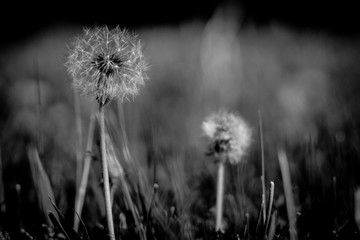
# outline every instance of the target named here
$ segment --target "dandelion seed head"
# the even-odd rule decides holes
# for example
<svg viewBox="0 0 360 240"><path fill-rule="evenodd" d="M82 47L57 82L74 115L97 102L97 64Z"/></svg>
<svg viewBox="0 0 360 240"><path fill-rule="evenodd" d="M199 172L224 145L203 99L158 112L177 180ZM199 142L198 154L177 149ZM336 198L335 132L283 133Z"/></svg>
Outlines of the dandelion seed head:
<svg viewBox="0 0 360 240"><path fill-rule="evenodd" d="M84 29L83 35L76 38L69 48L69 54L65 65L69 74L72 76L73 86L84 94L96 97L100 104L104 105L112 99L129 100L135 97L139 92L139 86L144 85L144 81L148 79L146 72L148 68L148 64L142 52L142 45L141 41L137 39L137 36L117 27L111 30L106 27L96 27L92 29Z"/></svg>
<svg viewBox="0 0 360 240"><path fill-rule="evenodd" d="M223 110L213 114L206 118L202 125L202 129L205 135L210 141L208 155L219 154L225 153L228 161L232 164L235 164L241 161L242 156L246 153L251 141L251 130L245 121L239 116L233 113L229 113Z"/></svg>

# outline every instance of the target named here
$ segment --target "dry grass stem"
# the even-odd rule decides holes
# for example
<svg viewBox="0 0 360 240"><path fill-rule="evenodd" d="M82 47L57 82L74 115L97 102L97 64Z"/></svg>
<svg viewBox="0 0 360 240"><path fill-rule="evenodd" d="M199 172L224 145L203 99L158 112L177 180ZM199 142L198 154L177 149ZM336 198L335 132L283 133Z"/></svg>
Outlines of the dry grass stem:
<svg viewBox="0 0 360 240"><path fill-rule="evenodd" d="M78 189L78 195L76 199L75 207L74 226L74 230L78 230L79 225L80 221L79 216L81 217L83 206L85 198L85 195L88 183L88 179L91 165L92 157L93 153L92 152L93 141L94 137L95 123L95 116L92 114L90 118L89 128L87 142L86 151L83 170L82 172L82 176L79 188Z"/></svg>
<svg viewBox="0 0 360 240"><path fill-rule="evenodd" d="M278 158L283 181L287 210L289 222L289 224L290 240L297 240L296 221L296 212L293 193L292 190L292 186L288 161L285 151L283 149L279 149L278 152Z"/></svg>

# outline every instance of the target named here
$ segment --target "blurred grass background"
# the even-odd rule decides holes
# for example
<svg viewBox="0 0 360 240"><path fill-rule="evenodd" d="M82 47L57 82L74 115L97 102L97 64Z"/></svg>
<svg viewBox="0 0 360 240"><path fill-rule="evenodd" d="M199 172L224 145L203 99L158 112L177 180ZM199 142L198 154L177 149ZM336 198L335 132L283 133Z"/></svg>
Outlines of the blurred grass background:
<svg viewBox="0 0 360 240"><path fill-rule="evenodd" d="M175 205L186 210L194 226L213 225L213 209L215 202L215 180L216 164L204 155L205 149L200 126L204 116L220 108L238 111L251 125L255 134L252 147L241 165L231 170L227 181L228 203L225 213L229 229L238 232L242 231L246 212L252 220L256 220L261 200L261 167L257 126L258 109L262 111L265 146L266 183L275 182L275 205L279 212L279 218L286 222L286 211L277 156L277 148L284 145L289 158L298 215L299 238L305 239L333 238L334 223L344 227L342 239L352 239L356 234L354 191L360 184L359 135L359 76L360 48L358 35L338 36L326 32L299 30L277 23L264 26L242 24L242 13L231 6L223 5L215 10L208 20L194 19L171 25L138 26L134 29L144 43L144 51L150 63L150 79L135 101L123 104L130 151L151 187L155 179L159 184L162 198L171 206ZM5 225L10 233L21 227L35 232L44 220L38 210L36 191L32 182L27 150L28 145L37 144L42 162L54 192L55 202L68 219L72 219L74 210L76 151L77 142L74 109L74 97L69 76L65 72L66 45L81 33L83 26L75 25L51 26L26 39L3 48L0 57L0 144L7 215L1 215L0 225ZM104 213L99 186L100 162L95 160L83 216L85 223L92 229ZM107 119L110 134L121 152L121 139L118 134L119 122L116 103L112 103ZM83 139L86 139L89 117L97 104L82 95L80 101ZM21 185L21 197L16 197L15 184ZM194 229L194 234L197 238L201 231ZM125 159L118 159L126 165Z"/></svg>

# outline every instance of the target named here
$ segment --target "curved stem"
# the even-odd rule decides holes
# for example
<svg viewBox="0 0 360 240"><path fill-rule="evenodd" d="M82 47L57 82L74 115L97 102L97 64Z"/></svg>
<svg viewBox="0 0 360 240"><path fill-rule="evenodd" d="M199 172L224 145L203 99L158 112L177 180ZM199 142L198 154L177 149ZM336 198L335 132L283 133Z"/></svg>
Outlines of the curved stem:
<svg viewBox="0 0 360 240"><path fill-rule="evenodd" d="M104 107L101 103L100 106L99 110L100 114L100 117L99 115L100 120L101 148L101 156L102 160L103 176L104 187L105 201L106 212L107 222L108 226L109 236L111 240L115 240L114 226L113 221L111 202L110 191L109 176L107 162L106 156L105 135L105 130L104 111Z"/></svg>

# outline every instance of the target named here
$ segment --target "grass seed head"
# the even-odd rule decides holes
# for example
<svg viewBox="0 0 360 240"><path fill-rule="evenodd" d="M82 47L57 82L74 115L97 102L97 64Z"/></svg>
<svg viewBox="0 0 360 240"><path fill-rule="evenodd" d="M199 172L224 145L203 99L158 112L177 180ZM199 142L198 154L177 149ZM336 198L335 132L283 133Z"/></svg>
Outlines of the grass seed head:
<svg viewBox="0 0 360 240"><path fill-rule="evenodd" d="M142 45L141 41L137 39L137 36L130 33L117 27L111 30L106 26L102 27L96 27L92 29L84 29L83 35L76 38L74 42L70 45L70 51L65 65L69 73L72 77L74 87L83 93L91 96L95 96L100 104L104 105L114 98L120 99L122 101L129 100L139 93L139 86L144 84L144 80L148 79L146 72L148 68L148 64L142 52Z"/></svg>
<svg viewBox="0 0 360 240"><path fill-rule="evenodd" d="M202 129L205 135L209 138L210 142L208 151L208 155L221 154L225 154L227 159L231 164L235 164L241 161L241 157L245 154L250 144L252 135L251 130L245 121L238 115L222 110L218 112L213 114L206 118L202 125Z"/></svg>

